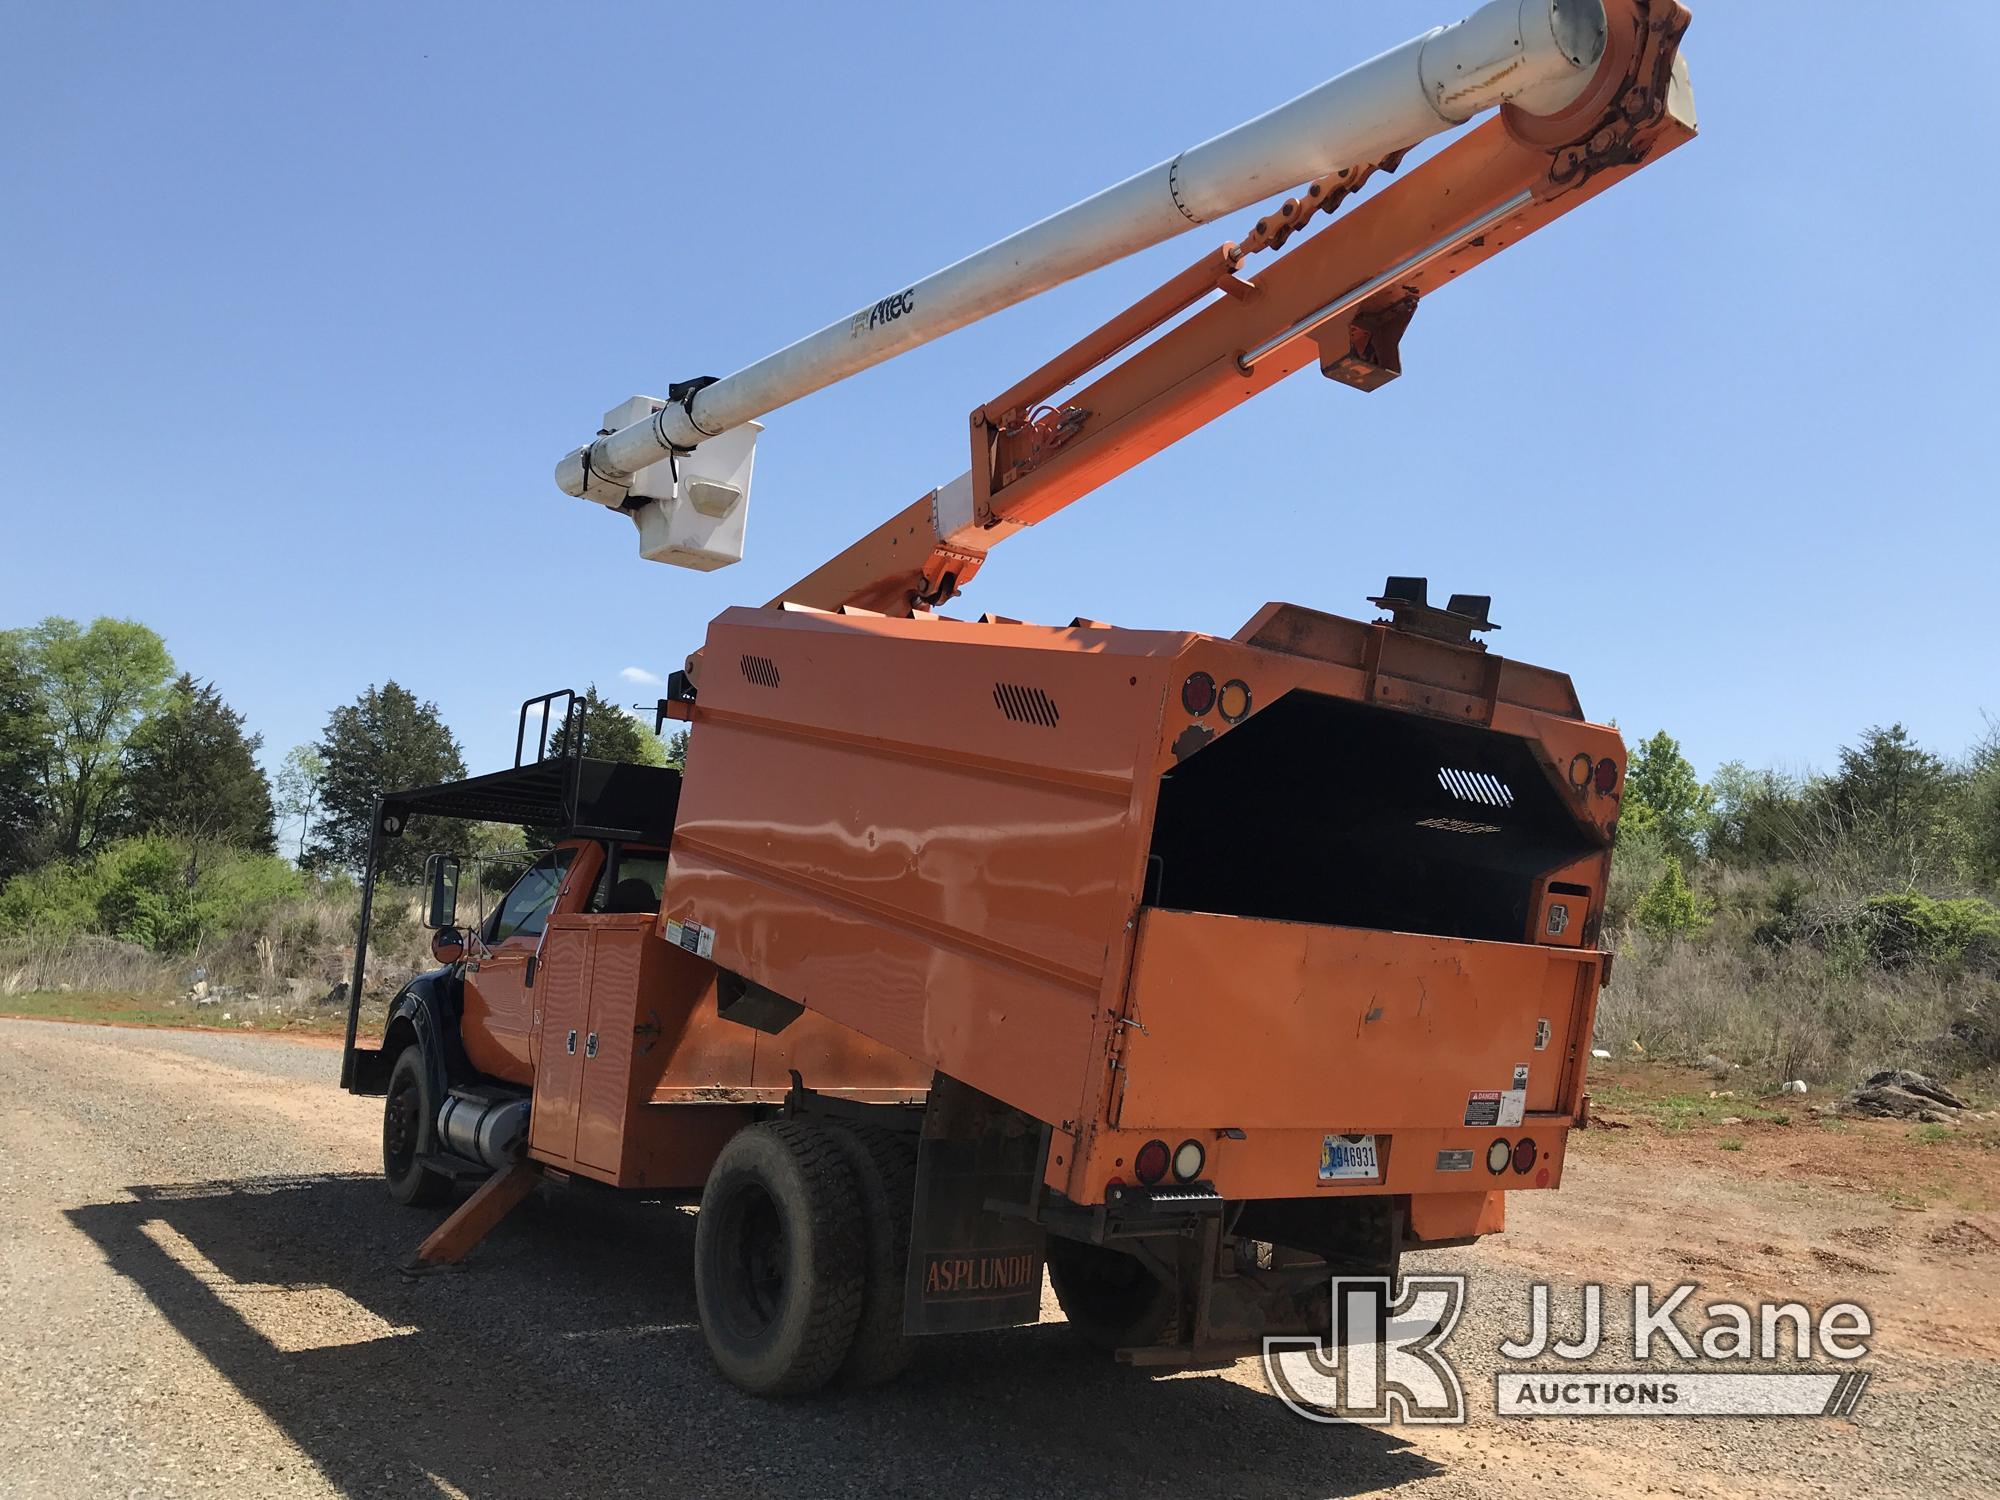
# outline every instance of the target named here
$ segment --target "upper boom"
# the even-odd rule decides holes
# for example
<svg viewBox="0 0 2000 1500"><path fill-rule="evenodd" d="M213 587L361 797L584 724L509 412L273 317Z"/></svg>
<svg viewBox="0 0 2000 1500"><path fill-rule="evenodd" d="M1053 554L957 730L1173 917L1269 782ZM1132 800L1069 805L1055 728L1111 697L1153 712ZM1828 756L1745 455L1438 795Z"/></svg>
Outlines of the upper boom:
<svg viewBox="0 0 2000 1500"><path fill-rule="evenodd" d="M646 554L699 567L717 567L739 556L753 428L719 456L695 451L793 400L1216 217L1329 174L1378 162L1506 102L1542 115L1561 111L1590 86L1606 46L1605 14L1599 0L1492 0L1464 21L1426 33L1268 112L891 294L721 380L696 379L670 387L667 399L635 397L609 414L598 439L566 456L556 471L564 491L636 514Z"/></svg>

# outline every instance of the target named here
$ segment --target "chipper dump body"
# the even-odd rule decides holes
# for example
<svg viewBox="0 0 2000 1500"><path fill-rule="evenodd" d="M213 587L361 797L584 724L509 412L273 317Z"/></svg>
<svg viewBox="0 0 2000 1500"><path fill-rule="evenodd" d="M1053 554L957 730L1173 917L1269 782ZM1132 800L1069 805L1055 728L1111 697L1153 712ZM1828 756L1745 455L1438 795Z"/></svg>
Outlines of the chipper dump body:
<svg viewBox="0 0 2000 1500"><path fill-rule="evenodd" d="M1148 1139L1202 1142L1205 1179L1223 1199L1387 1192L1414 1195L1413 1222L1445 1239L1498 1225L1497 1189L1558 1183L1603 960L1595 941L1623 753L1615 732L1583 722L1567 679L1460 646L1277 604L1229 640L1176 632L732 609L711 626L693 749L668 871L664 919L711 933L714 962L1053 1126L1044 1185L1077 1203L1101 1203L1109 1187L1142 1192L1132 1165ZM1371 1136L1378 1171L1363 1175L1327 1144ZM1488 1147L1508 1136L1506 1170L1487 1171Z"/></svg>

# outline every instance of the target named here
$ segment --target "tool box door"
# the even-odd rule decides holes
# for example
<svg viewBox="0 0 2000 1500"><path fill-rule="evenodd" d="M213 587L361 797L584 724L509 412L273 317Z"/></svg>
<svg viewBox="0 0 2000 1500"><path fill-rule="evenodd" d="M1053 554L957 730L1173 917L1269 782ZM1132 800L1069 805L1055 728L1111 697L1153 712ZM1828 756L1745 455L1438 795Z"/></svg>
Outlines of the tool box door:
<svg viewBox="0 0 2000 1500"><path fill-rule="evenodd" d="M565 1165L573 1159L577 1133L579 1096L585 1067L594 933L582 925L571 926L552 918L545 934L536 987L537 1067L534 1082L530 1134L531 1154L539 1159Z"/></svg>
<svg viewBox="0 0 2000 1500"><path fill-rule="evenodd" d="M619 1174L632 1092L634 1012L641 986L642 952L651 932L628 921L616 928L606 924L593 933L587 1023L584 1035L580 1090L576 1102L574 1158L577 1164L616 1179Z"/></svg>

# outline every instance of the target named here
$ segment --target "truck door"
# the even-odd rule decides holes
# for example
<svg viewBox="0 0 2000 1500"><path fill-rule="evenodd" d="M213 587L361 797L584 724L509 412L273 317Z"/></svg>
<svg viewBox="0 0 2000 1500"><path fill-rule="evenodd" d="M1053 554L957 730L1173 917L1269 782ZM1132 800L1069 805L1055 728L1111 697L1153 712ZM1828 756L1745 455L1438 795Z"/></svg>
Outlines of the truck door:
<svg viewBox="0 0 2000 1500"><path fill-rule="evenodd" d="M572 846L551 851L526 870L497 906L480 934L484 950L466 964L464 1013L460 1030L468 1058L484 1073L513 1082L529 1083L533 1075L530 1048L531 1020L531 976L548 916L564 888L565 878L578 851Z"/></svg>

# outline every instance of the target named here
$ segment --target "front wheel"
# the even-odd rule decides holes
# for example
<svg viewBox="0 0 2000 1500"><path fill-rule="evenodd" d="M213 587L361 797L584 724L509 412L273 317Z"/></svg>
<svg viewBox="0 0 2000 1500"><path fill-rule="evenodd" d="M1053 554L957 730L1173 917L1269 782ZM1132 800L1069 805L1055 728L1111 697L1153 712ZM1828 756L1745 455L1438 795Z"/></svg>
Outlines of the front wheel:
<svg viewBox="0 0 2000 1500"><path fill-rule="evenodd" d="M800 1394L820 1388L839 1370L850 1352L863 1309L868 1249L859 1190L846 1145L827 1128L799 1120L783 1120L748 1126L727 1142L704 1187L695 1240L695 1293L703 1335L720 1373L740 1388L758 1395Z"/></svg>
<svg viewBox="0 0 2000 1500"><path fill-rule="evenodd" d="M413 1042L398 1055L391 1073L384 1105L383 1136L383 1172L391 1197L408 1206L431 1206L444 1200L451 1189L451 1179L420 1164L431 1138L430 1103L421 1047Z"/></svg>

